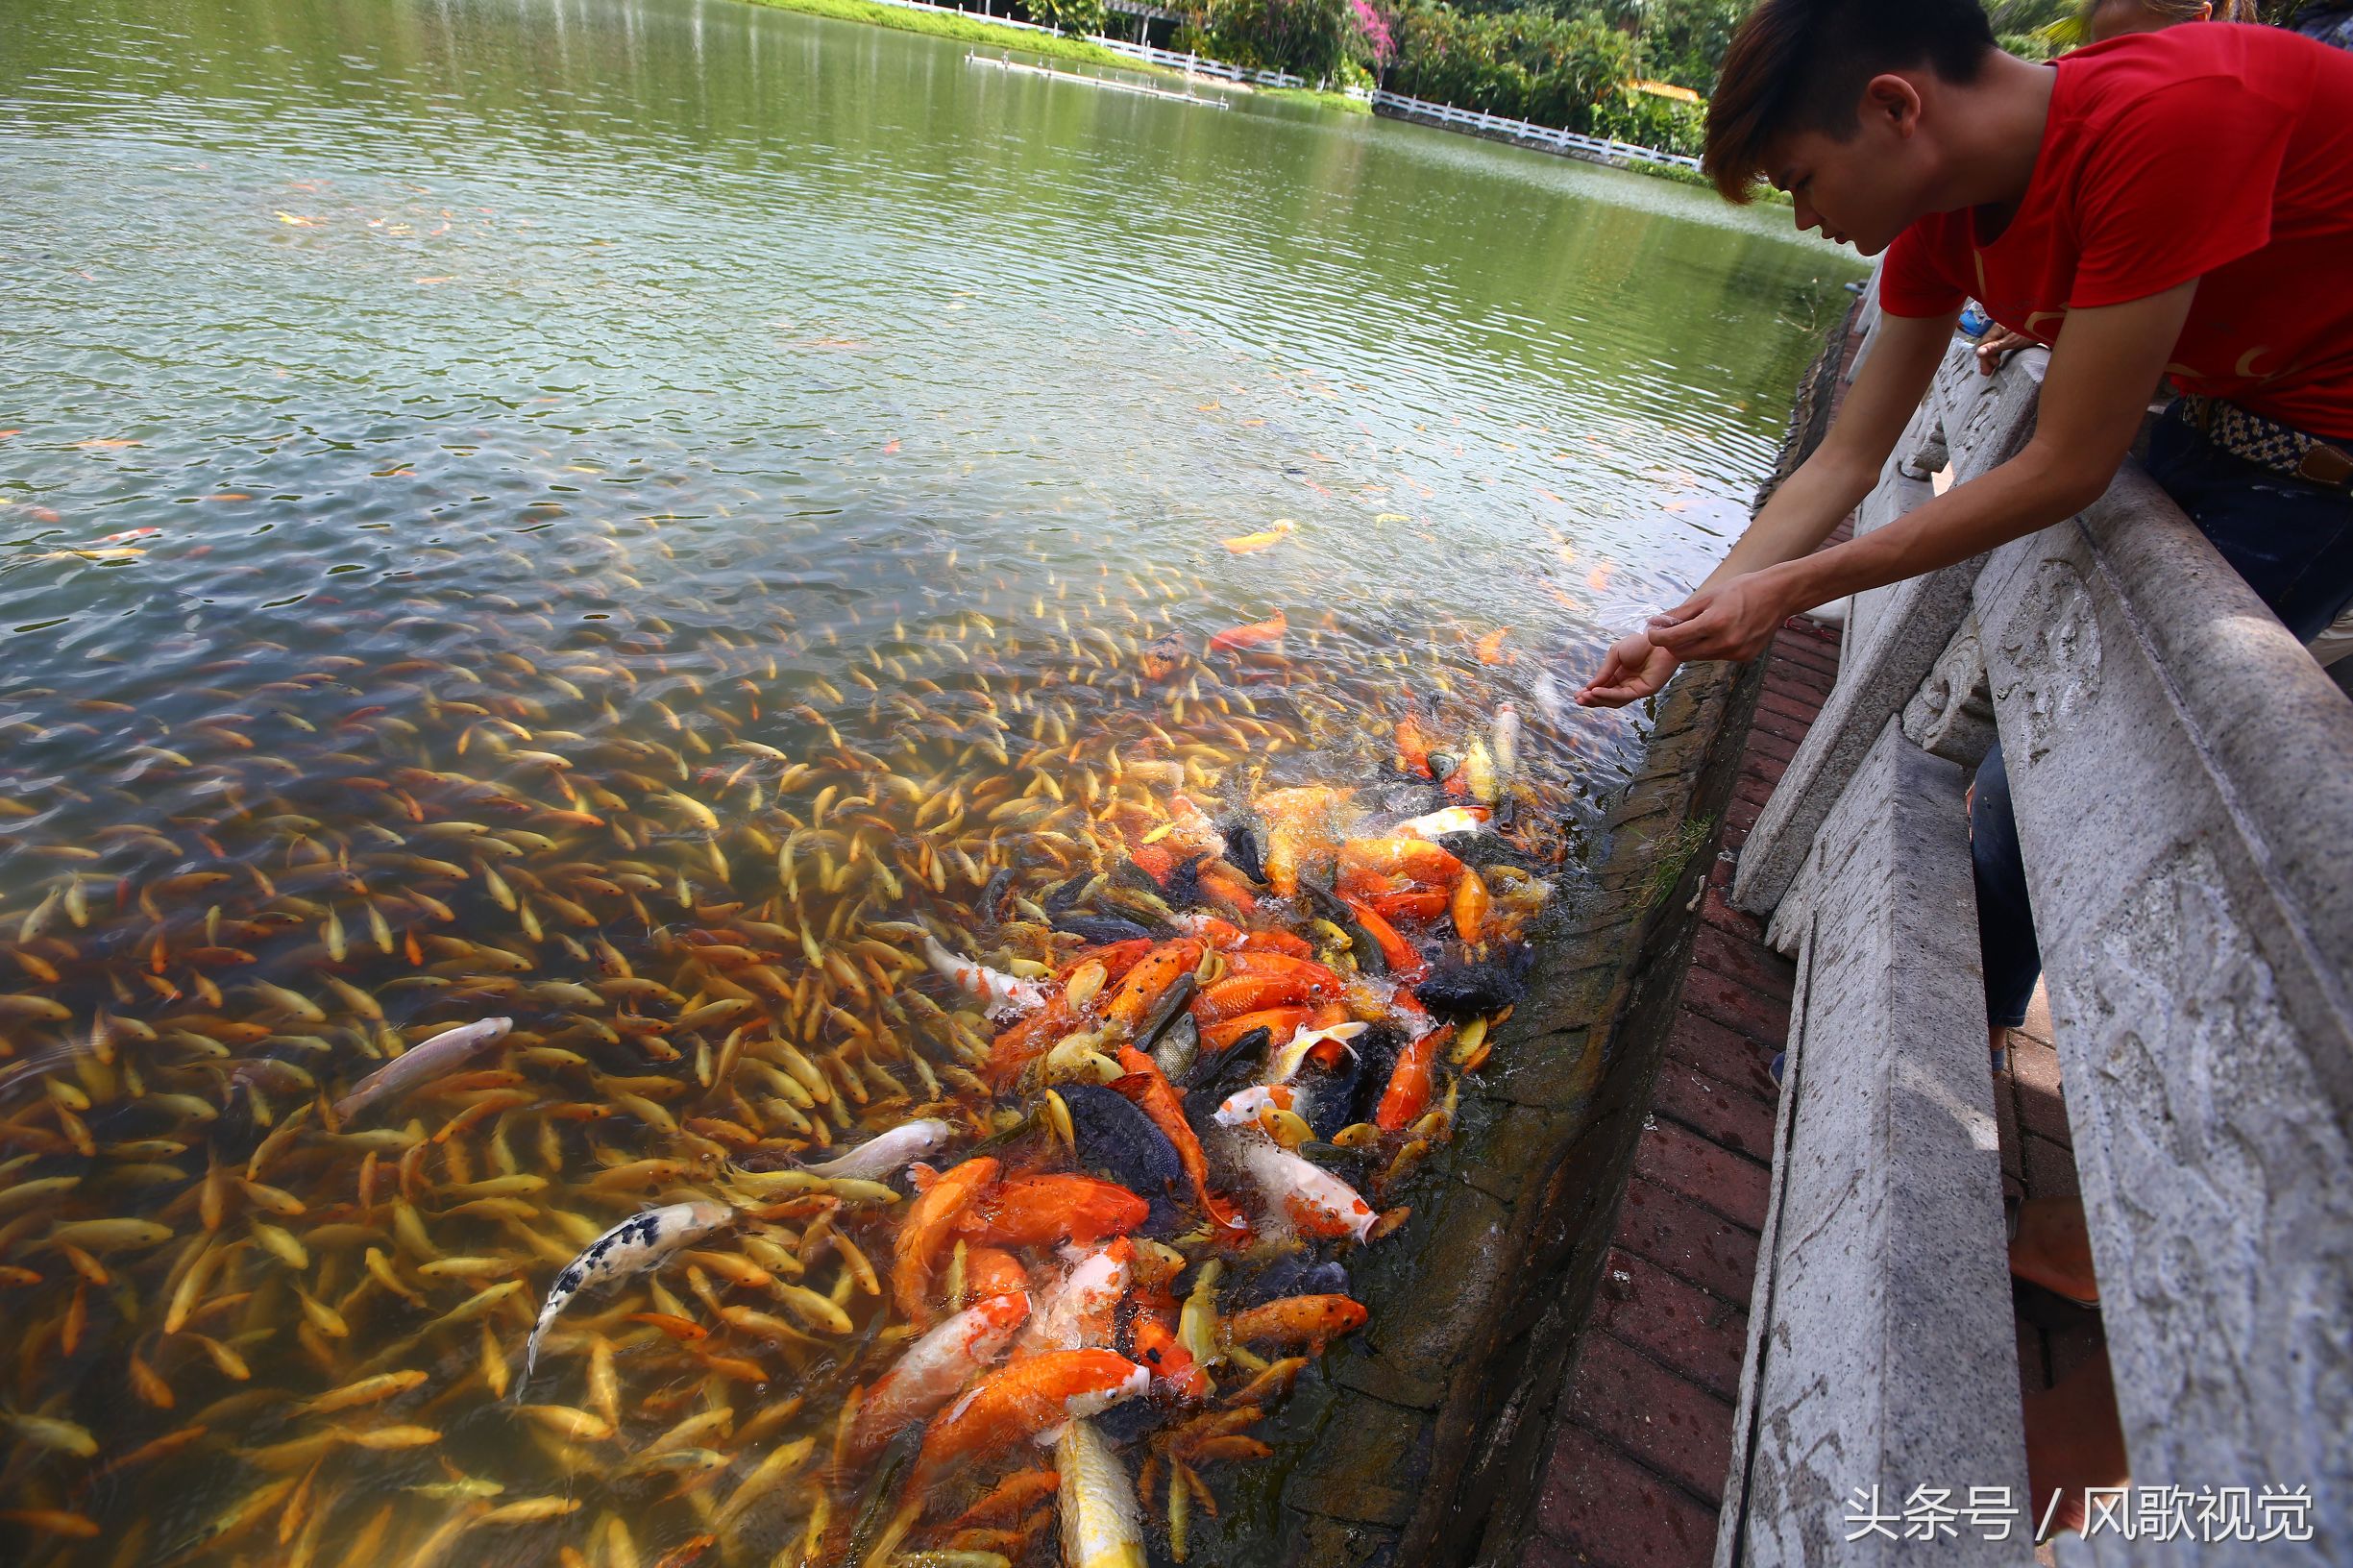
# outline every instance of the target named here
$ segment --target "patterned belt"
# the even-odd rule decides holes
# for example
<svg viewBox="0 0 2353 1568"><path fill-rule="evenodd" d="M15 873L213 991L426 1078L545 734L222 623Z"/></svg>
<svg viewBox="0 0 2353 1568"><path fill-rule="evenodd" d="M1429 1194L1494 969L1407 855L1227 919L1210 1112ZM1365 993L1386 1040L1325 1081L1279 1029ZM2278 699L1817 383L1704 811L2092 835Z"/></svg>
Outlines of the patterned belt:
<svg viewBox="0 0 2353 1568"><path fill-rule="evenodd" d="M2343 446L2252 412L2233 403L2206 396L2185 395L2176 400L2174 413L2218 448L2259 467L2333 489L2353 490L2353 453Z"/></svg>

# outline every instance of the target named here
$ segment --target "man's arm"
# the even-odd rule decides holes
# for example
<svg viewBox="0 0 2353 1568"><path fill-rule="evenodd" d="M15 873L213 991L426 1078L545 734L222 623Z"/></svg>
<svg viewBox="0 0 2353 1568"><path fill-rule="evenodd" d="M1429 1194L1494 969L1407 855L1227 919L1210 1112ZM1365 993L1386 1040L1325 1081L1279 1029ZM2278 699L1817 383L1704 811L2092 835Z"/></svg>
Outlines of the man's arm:
<svg viewBox="0 0 2353 1568"><path fill-rule="evenodd" d="M2103 493L2126 454L2193 304L2195 280L2159 295L2121 305L2074 310L2063 324L2041 396L2037 432L2018 457L1934 499L1896 522L1833 549L1727 578L1721 573L1683 605L1652 623L1649 639L1679 659L1744 659L1761 651L1783 618L1809 605L1931 572L2057 523L2091 505Z"/></svg>
<svg viewBox="0 0 2353 1568"><path fill-rule="evenodd" d="M1883 317L1871 354L1823 443L1776 492L1725 559L1701 586L1700 593L1813 551L1873 487L1881 468L1931 383L1952 333L1957 313L1938 318ZM1657 692L1682 658L1636 632L1612 649L1601 671L1577 697L1586 706L1621 706Z"/></svg>

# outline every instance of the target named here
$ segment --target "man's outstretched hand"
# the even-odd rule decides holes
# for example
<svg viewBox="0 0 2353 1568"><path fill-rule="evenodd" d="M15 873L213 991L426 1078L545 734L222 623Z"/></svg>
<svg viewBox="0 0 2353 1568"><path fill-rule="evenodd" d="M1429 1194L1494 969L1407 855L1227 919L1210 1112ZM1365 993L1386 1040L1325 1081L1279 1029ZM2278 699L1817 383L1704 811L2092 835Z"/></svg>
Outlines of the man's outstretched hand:
<svg viewBox="0 0 2353 1568"><path fill-rule="evenodd" d="M1579 704L1590 707L1621 707L1657 693L1682 662L1712 660L1746 660L1761 653L1790 610L1776 581L1765 571L1733 577L1713 590L1703 590L1677 607L1652 619L1645 629L1623 638L1611 648L1599 674L1576 695Z"/></svg>
<svg viewBox="0 0 2353 1568"><path fill-rule="evenodd" d="M1732 577L1715 589L1703 590L1677 607L1652 619L1643 635L1653 647L1670 652L1678 661L1746 660L1762 653L1790 609L1768 571Z"/></svg>
<svg viewBox="0 0 2353 1568"><path fill-rule="evenodd" d="M1637 631L1612 646L1599 674L1577 694L1576 700L1586 707L1622 707L1658 692L1666 683L1681 661L1675 653L1654 646L1649 637Z"/></svg>

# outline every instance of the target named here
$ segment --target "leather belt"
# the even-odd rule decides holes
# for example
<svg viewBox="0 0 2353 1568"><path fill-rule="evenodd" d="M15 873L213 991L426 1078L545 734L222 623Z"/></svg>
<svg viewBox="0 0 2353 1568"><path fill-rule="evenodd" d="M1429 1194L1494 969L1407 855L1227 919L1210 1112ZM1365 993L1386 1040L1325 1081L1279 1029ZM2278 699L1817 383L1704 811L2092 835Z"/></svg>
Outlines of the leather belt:
<svg viewBox="0 0 2353 1568"><path fill-rule="evenodd" d="M2198 395L2183 395L2174 404L2176 414L2219 449L2267 470L2333 489L2353 491L2353 453L2347 447L2255 413L2225 400Z"/></svg>

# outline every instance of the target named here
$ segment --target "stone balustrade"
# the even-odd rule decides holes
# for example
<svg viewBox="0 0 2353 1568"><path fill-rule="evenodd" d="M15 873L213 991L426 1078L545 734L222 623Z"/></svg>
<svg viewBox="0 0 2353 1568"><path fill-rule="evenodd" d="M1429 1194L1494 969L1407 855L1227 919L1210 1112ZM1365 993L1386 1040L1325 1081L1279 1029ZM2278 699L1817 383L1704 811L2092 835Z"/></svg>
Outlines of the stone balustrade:
<svg viewBox="0 0 2353 1568"><path fill-rule="evenodd" d="M1769 1214L1717 1562L1753 1567L1910 1560L1920 1542L1847 1536L1847 1500L1871 1486L1893 1507L1918 1487L2008 1486L2023 1507L2026 1478L1963 798L1966 776L1998 732L2010 772L2128 1448L2139 1485L2309 1488L2311 1538L2227 1546L2107 1535L2063 1548L2062 1562L2344 1561L2353 1515L2353 706L2160 490L2133 466L2083 515L1952 568L1857 599L1837 686L1743 849L1733 901L1772 919L1772 941L1801 962ZM1959 341L1856 526L1882 527L1924 501L1938 467L1964 480L2006 459L2031 436L2043 356L2030 352L1989 380ZM1998 1543L1968 1531L1935 1548L1937 1561L2026 1562L2031 1524Z"/></svg>

